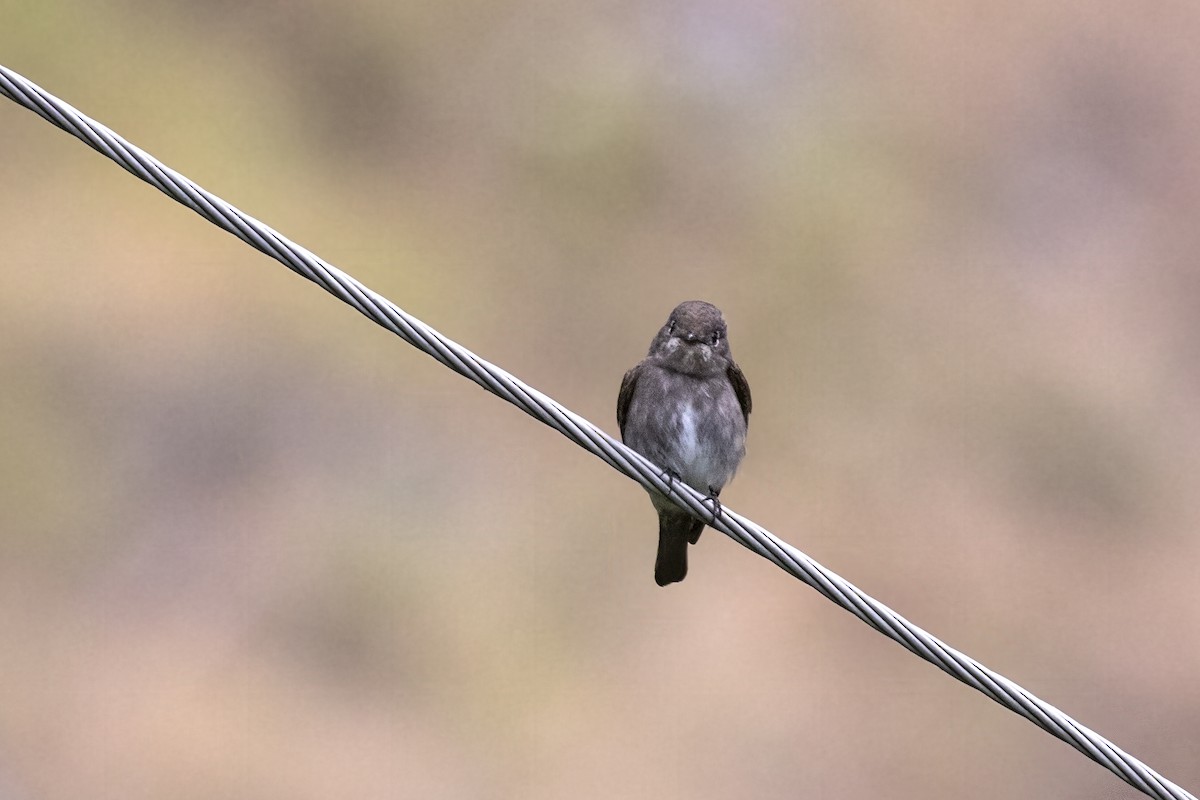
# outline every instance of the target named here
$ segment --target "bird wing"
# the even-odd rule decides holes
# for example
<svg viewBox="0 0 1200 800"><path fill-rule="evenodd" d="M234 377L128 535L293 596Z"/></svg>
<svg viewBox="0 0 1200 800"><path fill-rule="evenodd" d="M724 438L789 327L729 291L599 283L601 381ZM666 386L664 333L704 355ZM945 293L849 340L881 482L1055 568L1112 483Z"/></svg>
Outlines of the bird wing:
<svg viewBox="0 0 1200 800"><path fill-rule="evenodd" d="M727 375L733 388L742 410L748 428L748 418L752 409L752 400L749 385L739 366L731 361L727 370Z"/></svg>
<svg viewBox="0 0 1200 800"><path fill-rule="evenodd" d="M625 373L620 389L617 402L617 420L623 439L627 414L641 370L641 363Z"/></svg>

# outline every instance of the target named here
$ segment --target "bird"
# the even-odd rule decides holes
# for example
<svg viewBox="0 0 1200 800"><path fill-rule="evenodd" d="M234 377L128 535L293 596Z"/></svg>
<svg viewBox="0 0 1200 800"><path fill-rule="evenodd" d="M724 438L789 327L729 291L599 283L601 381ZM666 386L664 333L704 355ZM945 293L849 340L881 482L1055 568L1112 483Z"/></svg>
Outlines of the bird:
<svg viewBox="0 0 1200 800"><path fill-rule="evenodd" d="M745 454L745 446L752 401L748 382L731 355L726 323L719 308L707 302L694 300L678 304L655 336L644 359L625 373L618 395L617 418L623 443L664 469L667 482L679 480L712 499L714 519L720 507L718 497L725 484L733 477ZM687 547L697 542L706 523L688 513L657 490L648 490L659 520L659 535L654 574L659 587L684 580L687 573Z"/></svg>

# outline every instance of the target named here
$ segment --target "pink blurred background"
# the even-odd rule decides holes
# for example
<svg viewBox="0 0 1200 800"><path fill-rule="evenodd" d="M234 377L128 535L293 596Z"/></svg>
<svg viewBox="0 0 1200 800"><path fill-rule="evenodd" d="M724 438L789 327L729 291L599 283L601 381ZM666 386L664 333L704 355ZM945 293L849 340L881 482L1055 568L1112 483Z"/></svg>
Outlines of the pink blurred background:
<svg viewBox="0 0 1200 800"><path fill-rule="evenodd" d="M755 398L747 462L723 499L927 629L1061 707L1193 792L1200 790L1200 266L1200 5L1081 3L583 2L17 2L0 27L1 61L611 432L618 382L676 302L699 297L720 305ZM709 530L694 551L688 581L662 591L652 581L655 516L640 488L13 104L0 101L0 254L0 795L6 798L315 798L1141 797L1106 770L905 652L767 563Z"/></svg>

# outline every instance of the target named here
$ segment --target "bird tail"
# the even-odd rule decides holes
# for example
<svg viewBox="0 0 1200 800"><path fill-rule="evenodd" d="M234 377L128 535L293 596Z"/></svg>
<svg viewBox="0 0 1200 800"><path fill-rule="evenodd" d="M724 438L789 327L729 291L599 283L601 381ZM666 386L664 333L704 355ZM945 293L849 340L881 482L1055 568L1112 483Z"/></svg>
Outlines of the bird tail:
<svg viewBox="0 0 1200 800"><path fill-rule="evenodd" d="M704 523L689 516L680 516L661 514L659 521L659 538L655 569L655 581L660 586L665 586L671 583L682 581L687 575L687 550L689 541L694 543L698 537L698 531L694 530L697 526L702 530Z"/></svg>

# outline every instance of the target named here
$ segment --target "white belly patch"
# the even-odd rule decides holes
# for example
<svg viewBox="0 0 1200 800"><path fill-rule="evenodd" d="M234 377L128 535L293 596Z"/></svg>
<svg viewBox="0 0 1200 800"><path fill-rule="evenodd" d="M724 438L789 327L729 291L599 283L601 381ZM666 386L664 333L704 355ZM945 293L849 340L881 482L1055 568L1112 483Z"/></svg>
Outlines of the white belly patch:
<svg viewBox="0 0 1200 800"><path fill-rule="evenodd" d="M694 466L701 456L701 450L698 435L698 420L695 406L689 403L684 408L679 417L679 454L683 463Z"/></svg>

